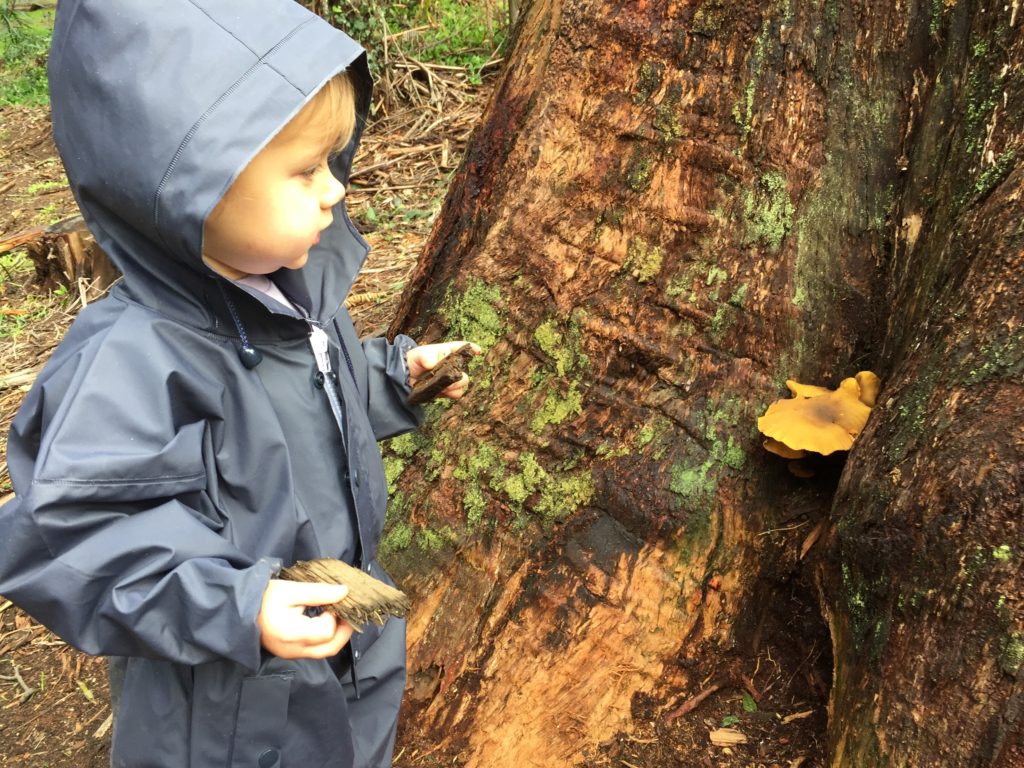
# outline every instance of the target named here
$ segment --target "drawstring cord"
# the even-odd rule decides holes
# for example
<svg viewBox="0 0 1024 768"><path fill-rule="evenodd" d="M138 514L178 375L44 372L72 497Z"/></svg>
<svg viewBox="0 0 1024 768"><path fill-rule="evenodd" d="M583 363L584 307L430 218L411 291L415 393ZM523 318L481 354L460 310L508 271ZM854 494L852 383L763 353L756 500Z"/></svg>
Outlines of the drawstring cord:
<svg viewBox="0 0 1024 768"><path fill-rule="evenodd" d="M245 368L250 370L259 365L263 358L262 354L250 342L233 301L224 286L223 281L217 279L217 283L239 335L241 345L238 350L238 357Z"/></svg>

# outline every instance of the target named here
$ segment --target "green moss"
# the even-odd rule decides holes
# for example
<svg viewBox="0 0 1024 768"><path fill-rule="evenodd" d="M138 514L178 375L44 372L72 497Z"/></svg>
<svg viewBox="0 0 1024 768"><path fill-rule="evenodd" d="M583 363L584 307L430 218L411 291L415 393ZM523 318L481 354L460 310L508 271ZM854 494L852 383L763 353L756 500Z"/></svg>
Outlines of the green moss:
<svg viewBox="0 0 1024 768"><path fill-rule="evenodd" d="M491 347L504 336L505 330L502 312L499 308L502 301L500 289L477 280L471 280L460 295L450 291L442 303L441 313L449 327L450 338L469 340L475 342L485 350ZM484 356L479 356L473 361L482 360Z"/></svg>
<svg viewBox="0 0 1024 768"><path fill-rule="evenodd" d="M603 459L610 458L618 458L624 456L629 455L631 451L629 446L623 443L605 440L598 447L595 452L598 457Z"/></svg>
<svg viewBox="0 0 1024 768"><path fill-rule="evenodd" d="M539 516L543 525L549 527L574 513L579 507L590 502L593 496L593 486L589 470L572 471L572 464L549 471L543 467L533 452L524 452L518 457L519 471L503 480L501 487L518 519L524 526L529 518L524 515L528 511ZM533 505L527 505L528 500L536 495Z"/></svg>
<svg viewBox="0 0 1024 768"><path fill-rule="evenodd" d="M969 157L977 157L981 151L987 135L987 127L993 111L1001 101L1005 73L996 74L996 56L988 56L989 51L987 42L975 43L975 47L983 52L982 56L971 63L966 79L966 104L964 112L964 150ZM979 44L984 47L978 48Z"/></svg>
<svg viewBox="0 0 1024 768"><path fill-rule="evenodd" d="M650 188L652 181L653 158L639 143L635 145L626 169L625 180L628 187L635 192L640 193L646 192Z"/></svg>
<svg viewBox="0 0 1024 768"><path fill-rule="evenodd" d="M582 413L582 396L574 381L564 396L551 390L531 421L530 427L533 432L539 435L548 424L560 424L571 417Z"/></svg>
<svg viewBox="0 0 1024 768"><path fill-rule="evenodd" d="M661 84L663 68L659 63L645 61L641 63L636 90L633 99L635 104L642 104L649 100L652 95L658 90Z"/></svg>
<svg viewBox="0 0 1024 768"><path fill-rule="evenodd" d="M646 425L640 429L635 438L635 444L638 449L641 449L647 446L653 440L655 435L654 428L649 425Z"/></svg>
<svg viewBox="0 0 1024 768"><path fill-rule="evenodd" d="M593 482L589 471L583 470L577 472L557 475L549 478L547 483L542 486L539 500L534 510L540 515L545 526L550 526L568 517L580 507L590 503L594 495Z"/></svg>
<svg viewBox="0 0 1024 768"><path fill-rule="evenodd" d="M722 28L724 23L727 19L725 4L720 0L708 0L699 7L693 17L691 24L691 33L714 38Z"/></svg>
<svg viewBox="0 0 1024 768"><path fill-rule="evenodd" d="M727 331L734 321L733 311L736 311L726 304L720 304L717 308L711 322L710 331L712 339L717 341Z"/></svg>
<svg viewBox="0 0 1024 768"><path fill-rule="evenodd" d="M771 253L777 252L793 223L794 207L789 195L785 177L774 171L760 177L752 190L746 190L743 196L744 214L746 225L745 244L763 243Z"/></svg>
<svg viewBox="0 0 1024 768"><path fill-rule="evenodd" d="M683 499L688 509L692 511L709 511L717 489L717 476L712 472L713 462L709 460L700 465L688 467L680 464L674 465L671 470L669 489Z"/></svg>
<svg viewBox="0 0 1024 768"><path fill-rule="evenodd" d="M724 454L722 460L730 467L737 470L742 469L745 463L745 453L741 447L734 442L734 438L730 435L728 438Z"/></svg>
<svg viewBox="0 0 1024 768"><path fill-rule="evenodd" d="M527 487L521 474L516 474L506 479L503 485L503 490L513 504L521 506L529 496L531 492Z"/></svg>
<svg viewBox="0 0 1024 768"><path fill-rule="evenodd" d="M1008 675L1015 677L1024 663L1024 638L1018 633L1012 633L1003 640L999 661L1001 669Z"/></svg>
<svg viewBox="0 0 1024 768"><path fill-rule="evenodd" d="M742 99L733 107L733 118L741 130L741 142L745 142L752 127L754 104L758 81L760 77L768 47L771 31L771 18L766 18L752 50L749 67L750 73L750 78L744 89Z"/></svg>
<svg viewBox="0 0 1024 768"><path fill-rule="evenodd" d="M708 273L705 283L708 286L712 286L714 283L723 281L728 277L728 273L723 269L717 266L712 266Z"/></svg>
<svg viewBox="0 0 1024 768"><path fill-rule="evenodd" d="M398 479L404 471L405 467L405 461L398 457L390 456L384 456L383 460L388 493L390 495L396 491Z"/></svg>
<svg viewBox="0 0 1024 768"><path fill-rule="evenodd" d="M981 384L991 379L1011 379L1019 377L1024 373L1024 329L1018 328L1017 330L988 344L980 345L977 355L973 355L964 359L961 363L967 363L961 377L964 383L972 385Z"/></svg>
<svg viewBox="0 0 1024 768"><path fill-rule="evenodd" d="M993 558L999 561L1006 562L1010 561L1012 555L1012 551L1009 545L1004 544L993 549L992 554Z"/></svg>
<svg viewBox="0 0 1024 768"><path fill-rule="evenodd" d="M422 528L416 532L415 537L416 544L423 550L428 553L434 553L443 548L448 541L452 538L450 529L446 530L436 530L428 528Z"/></svg>
<svg viewBox="0 0 1024 768"><path fill-rule="evenodd" d="M476 526L482 521L486 508L486 500L480 487L474 484L469 484L466 487L463 497L463 509L466 516L467 523L472 527Z"/></svg>
<svg viewBox="0 0 1024 768"><path fill-rule="evenodd" d="M391 554L406 549L411 544L413 537L413 529L406 520L408 505L408 500L402 492L397 492L389 496L384 532L379 547L382 558Z"/></svg>
<svg viewBox="0 0 1024 768"><path fill-rule="evenodd" d="M548 320L541 324L534 332L534 339L544 354L554 362L555 371L559 377L564 377L575 370L581 369L589 365L589 361L582 349L582 340L583 336L579 326L575 321L570 321L564 331L559 329L558 323L554 320Z"/></svg>
<svg viewBox="0 0 1024 768"><path fill-rule="evenodd" d="M951 2L948 0L931 0L931 17L929 23L929 29L932 36L938 37L945 16L951 8L955 6L955 0Z"/></svg>
<svg viewBox="0 0 1024 768"><path fill-rule="evenodd" d="M684 274L674 277L670 282L666 289L666 293L670 298L675 298L690 290L691 285L689 276Z"/></svg>
<svg viewBox="0 0 1024 768"><path fill-rule="evenodd" d="M957 199L955 205L959 208L983 199L1005 179L1013 169L1017 156L1017 150L1007 150L992 164L978 175L972 187L967 188Z"/></svg>
<svg viewBox="0 0 1024 768"><path fill-rule="evenodd" d="M679 114L678 108L682 95L682 84L674 82L668 86L665 96L656 109L653 121L653 127L664 135L665 139L675 139L682 135L682 125Z"/></svg>
<svg viewBox="0 0 1024 768"><path fill-rule="evenodd" d="M436 446L430 451L424 470L423 477L426 482L432 482L439 477L441 469L445 462L446 455L445 451L442 447Z"/></svg>
<svg viewBox="0 0 1024 768"><path fill-rule="evenodd" d="M660 272L663 264L664 256L662 249L658 246L650 244L640 238L636 238L630 242L627 253L627 258L622 268L628 270L641 283L647 283Z"/></svg>
<svg viewBox="0 0 1024 768"><path fill-rule="evenodd" d="M746 299L749 289L749 285L744 284L736 288L728 300L728 303L738 308L744 308Z"/></svg>
<svg viewBox="0 0 1024 768"><path fill-rule="evenodd" d="M414 533L413 529L407 522L398 522L388 528L385 532L380 542L379 549L380 556L385 558L395 553L406 549L412 544Z"/></svg>
<svg viewBox="0 0 1024 768"><path fill-rule="evenodd" d="M391 439L388 443L388 447L398 456L405 459L411 458L416 453L419 448L418 442L416 438L417 432L409 432Z"/></svg>
<svg viewBox="0 0 1024 768"><path fill-rule="evenodd" d="M485 486L495 487L506 471L506 465L497 447L492 443L485 441L479 444L475 452L465 454L461 457L458 465L453 471L453 477L465 484L462 501L467 523L471 526L475 526L483 520L487 505L487 501L483 490Z"/></svg>

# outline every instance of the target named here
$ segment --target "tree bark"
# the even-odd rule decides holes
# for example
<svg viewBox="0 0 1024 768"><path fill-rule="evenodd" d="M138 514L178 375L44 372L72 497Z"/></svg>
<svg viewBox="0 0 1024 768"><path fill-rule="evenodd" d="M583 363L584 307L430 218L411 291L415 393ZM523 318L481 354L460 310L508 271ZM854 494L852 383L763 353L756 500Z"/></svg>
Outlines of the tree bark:
<svg viewBox="0 0 1024 768"><path fill-rule="evenodd" d="M1022 766L1021 713L1024 652L1022 492L1024 485L1024 190L1024 38L1018 4L957 3L931 24L932 40L941 40L926 70L915 74L906 177L898 198L892 251L885 274L890 312L880 366L887 380L880 405L853 451L835 498L825 558L817 565L837 657L831 734L834 765Z"/></svg>
<svg viewBox="0 0 1024 768"><path fill-rule="evenodd" d="M1021 396L1020 255L1020 20L996 3L910 5L877 2L757 4L537 0L522 10L504 74L452 187L394 325L426 340L466 337L483 345L470 395L452 408L434 406L422 436L396 441L387 460L394 493L384 551L403 588L411 593L409 698L417 729L459 765L581 765L608 737L632 729L635 698L693 689L692 660L762 652L774 595L799 576L804 549L826 532L810 551L836 658L829 735L833 765L1010 765L1019 733ZM886 379L879 406L849 461L823 460L811 481L798 480L761 448L754 422L790 378L827 385L872 366ZM957 731L978 743L941 744L956 703L973 691L972 720ZM962 670L942 643L946 632L970 624L974 639ZM1000 553L968 569L976 547ZM940 587L958 573L962 585L955 598ZM948 697L935 695L933 680L949 680ZM962 147L969 133L984 145Z"/></svg>

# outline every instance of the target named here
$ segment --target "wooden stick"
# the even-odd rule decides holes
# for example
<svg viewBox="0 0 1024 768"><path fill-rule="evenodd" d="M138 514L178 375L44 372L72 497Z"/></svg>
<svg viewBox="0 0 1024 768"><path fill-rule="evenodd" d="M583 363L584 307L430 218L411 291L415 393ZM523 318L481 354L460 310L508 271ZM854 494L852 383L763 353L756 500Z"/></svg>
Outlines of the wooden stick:
<svg viewBox="0 0 1024 768"><path fill-rule="evenodd" d="M722 688L727 682L723 679L718 679L699 693L665 716L665 722L670 723L674 720L694 710L707 698L714 693Z"/></svg>
<svg viewBox="0 0 1024 768"><path fill-rule="evenodd" d="M421 375L413 386L407 401L410 405L417 405L435 398L449 386L461 380L469 361L475 356L471 344L466 343L456 349L447 356L432 369Z"/></svg>
<svg viewBox="0 0 1024 768"><path fill-rule="evenodd" d="M364 625L371 621L382 626L389 615L404 617L410 608L409 598L401 591L339 560L323 558L309 561L302 561L282 570L279 575L281 579L311 583L343 584L348 586L350 592L340 602L324 607L338 618L351 624L357 632L361 632Z"/></svg>

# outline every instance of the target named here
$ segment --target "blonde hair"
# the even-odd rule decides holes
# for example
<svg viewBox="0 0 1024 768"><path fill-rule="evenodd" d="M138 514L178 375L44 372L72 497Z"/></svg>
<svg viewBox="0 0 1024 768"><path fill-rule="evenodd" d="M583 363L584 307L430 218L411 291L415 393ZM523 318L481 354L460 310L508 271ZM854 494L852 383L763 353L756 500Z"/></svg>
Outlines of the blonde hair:
<svg viewBox="0 0 1024 768"><path fill-rule="evenodd" d="M326 82L280 133L284 134L299 129L304 129L315 126L321 128L323 133L323 145L329 148L329 154L340 152L350 142L355 131L356 118L355 90L347 71L342 71Z"/></svg>

